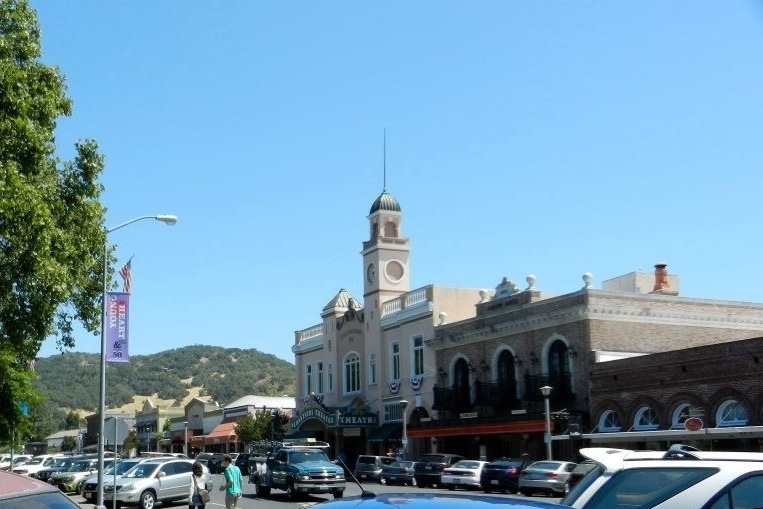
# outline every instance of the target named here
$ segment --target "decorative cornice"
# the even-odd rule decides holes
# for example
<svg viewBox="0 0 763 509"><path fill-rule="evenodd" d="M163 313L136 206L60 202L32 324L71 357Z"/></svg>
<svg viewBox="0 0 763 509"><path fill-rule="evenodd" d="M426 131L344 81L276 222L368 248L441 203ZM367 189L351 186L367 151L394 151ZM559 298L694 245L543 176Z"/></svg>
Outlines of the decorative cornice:
<svg viewBox="0 0 763 509"><path fill-rule="evenodd" d="M436 349L444 348L454 343L468 344L515 334L587 320L593 320L613 322L646 323L667 325L763 331L763 313L748 315L732 315L724 312L720 308L716 313L709 310L684 310L650 306L648 302L641 305L618 306L596 303L592 305L580 305L553 310L543 311L512 320L506 320L506 314L496 318L481 317L478 328L470 329L469 323L453 324L454 334L440 329L437 337L426 341L427 345Z"/></svg>

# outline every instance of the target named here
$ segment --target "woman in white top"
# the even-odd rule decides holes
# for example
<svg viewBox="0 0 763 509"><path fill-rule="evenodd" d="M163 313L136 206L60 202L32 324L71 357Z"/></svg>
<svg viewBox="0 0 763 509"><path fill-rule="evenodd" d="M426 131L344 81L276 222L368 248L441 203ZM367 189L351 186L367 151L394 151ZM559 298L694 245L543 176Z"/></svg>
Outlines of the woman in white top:
<svg viewBox="0 0 763 509"><path fill-rule="evenodd" d="M192 472L189 496L189 509L205 509L205 504L202 500L198 490L202 489L206 490L207 488L202 465L198 462L194 462L192 468Z"/></svg>

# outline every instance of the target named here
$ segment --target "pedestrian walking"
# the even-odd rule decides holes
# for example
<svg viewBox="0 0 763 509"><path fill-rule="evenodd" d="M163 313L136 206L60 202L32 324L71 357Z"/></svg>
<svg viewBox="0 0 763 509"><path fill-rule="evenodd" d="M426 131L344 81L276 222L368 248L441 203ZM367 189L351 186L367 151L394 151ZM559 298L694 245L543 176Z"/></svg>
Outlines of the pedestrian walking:
<svg viewBox="0 0 763 509"><path fill-rule="evenodd" d="M193 462L191 482L189 497L189 509L204 509L206 503L209 499L209 492L208 492L202 466L200 462Z"/></svg>
<svg viewBox="0 0 763 509"><path fill-rule="evenodd" d="M238 500L242 497L242 475L239 468L236 465L232 464L232 458L226 454L222 460L223 472L225 480L225 484L220 486L220 491L225 491L225 505L226 509L236 509Z"/></svg>

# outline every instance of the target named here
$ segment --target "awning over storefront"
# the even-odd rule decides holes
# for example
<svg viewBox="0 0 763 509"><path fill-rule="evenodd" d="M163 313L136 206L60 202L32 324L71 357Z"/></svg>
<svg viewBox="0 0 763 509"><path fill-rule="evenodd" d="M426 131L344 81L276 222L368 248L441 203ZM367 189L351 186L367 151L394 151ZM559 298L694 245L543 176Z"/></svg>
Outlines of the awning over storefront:
<svg viewBox="0 0 763 509"><path fill-rule="evenodd" d="M703 428L696 431L680 430L630 431L582 434L582 438L587 439L594 443L617 443L663 441L699 441L725 439L763 438L763 426L742 426L737 427Z"/></svg>
<svg viewBox="0 0 763 509"><path fill-rule="evenodd" d="M238 438L235 432L235 422L224 422L215 427L210 433L205 436L205 445L230 443L231 442L236 442Z"/></svg>
<svg viewBox="0 0 763 509"><path fill-rule="evenodd" d="M402 435L402 423L386 423L375 430L366 441L377 443L392 440L399 440Z"/></svg>
<svg viewBox="0 0 763 509"><path fill-rule="evenodd" d="M174 430L171 435L171 443L176 444L180 444L184 443L186 435L186 430ZM188 428L187 433L188 441L191 442L194 435L194 430Z"/></svg>
<svg viewBox="0 0 763 509"><path fill-rule="evenodd" d="M414 428L409 428L406 433L408 437L414 438L435 437L452 436L502 434L545 432L545 420L533 420L531 421L522 421L490 423L473 422L455 423L443 425L430 425Z"/></svg>

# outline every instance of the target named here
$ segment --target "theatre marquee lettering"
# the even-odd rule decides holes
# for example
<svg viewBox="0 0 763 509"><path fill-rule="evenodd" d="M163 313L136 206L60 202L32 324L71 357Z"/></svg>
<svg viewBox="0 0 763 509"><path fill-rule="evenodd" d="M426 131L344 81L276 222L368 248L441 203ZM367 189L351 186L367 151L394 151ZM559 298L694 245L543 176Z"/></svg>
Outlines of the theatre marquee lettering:
<svg viewBox="0 0 763 509"><path fill-rule="evenodd" d="M291 421L290 426L293 429L299 429L305 421L312 419L316 419L323 422L327 426L378 426L378 415L339 415L339 420L337 424L337 416L318 408L307 409L300 413L296 418Z"/></svg>

